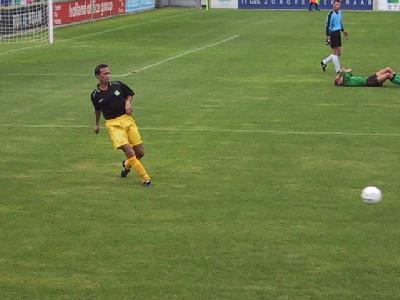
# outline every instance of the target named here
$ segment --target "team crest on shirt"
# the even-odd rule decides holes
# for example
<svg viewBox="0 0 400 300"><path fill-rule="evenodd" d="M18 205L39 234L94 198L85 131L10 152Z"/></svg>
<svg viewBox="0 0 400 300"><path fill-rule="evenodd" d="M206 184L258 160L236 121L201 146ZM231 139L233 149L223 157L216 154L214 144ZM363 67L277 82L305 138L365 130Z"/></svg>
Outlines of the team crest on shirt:
<svg viewBox="0 0 400 300"><path fill-rule="evenodd" d="M120 91L119 90L115 90L114 94L117 96L121 95L120 94Z"/></svg>

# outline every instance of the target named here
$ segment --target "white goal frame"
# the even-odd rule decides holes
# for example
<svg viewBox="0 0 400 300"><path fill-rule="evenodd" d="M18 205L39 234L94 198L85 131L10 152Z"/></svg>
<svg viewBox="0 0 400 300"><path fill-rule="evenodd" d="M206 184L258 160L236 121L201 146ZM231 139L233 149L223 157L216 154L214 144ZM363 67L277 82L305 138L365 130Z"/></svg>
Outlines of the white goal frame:
<svg viewBox="0 0 400 300"><path fill-rule="evenodd" d="M53 8L53 0L0 0L0 43L20 43L24 42L35 43L47 43L54 44Z"/></svg>

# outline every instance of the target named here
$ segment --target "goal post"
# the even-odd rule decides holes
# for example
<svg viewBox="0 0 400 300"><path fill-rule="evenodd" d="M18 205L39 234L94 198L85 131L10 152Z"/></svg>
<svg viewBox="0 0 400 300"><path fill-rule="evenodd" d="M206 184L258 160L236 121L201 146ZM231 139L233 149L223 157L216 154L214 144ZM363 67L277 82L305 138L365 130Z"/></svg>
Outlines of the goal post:
<svg viewBox="0 0 400 300"><path fill-rule="evenodd" d="M23 42L36 43L54 43L53 14L53 0L0 0L0 43L19 43Z"/></svg>
<svg viewBox="0 0 400 300"><path fill-rule="evenodd" d="M48 16L48 42L51 44L55 43L54 42L54 27L53 8L53 0L47 0L48 6L47 12Z"/></svg>

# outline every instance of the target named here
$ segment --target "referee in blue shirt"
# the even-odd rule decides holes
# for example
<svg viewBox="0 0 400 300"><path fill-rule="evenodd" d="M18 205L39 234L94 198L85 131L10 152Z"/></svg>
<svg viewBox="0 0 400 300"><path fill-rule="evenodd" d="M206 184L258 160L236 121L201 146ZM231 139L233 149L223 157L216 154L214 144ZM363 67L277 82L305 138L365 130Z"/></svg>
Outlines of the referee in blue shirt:
<svg viewBox="0 0 400 300"><path fill-rule="evenodd" d="M341 55L341 32L343 32L346 39L348 39L348 33L344 29L342 18L342 14L340 10L341 6L341 0L335 0L333 4L333 9L329 13L327 18L326 29L326 42L330 45L332 50L332 54L320 62L323 71L325 72L328 63L332 61L335 67L336 73L340 72L341 67L340 66L339 56Z"/></svg>

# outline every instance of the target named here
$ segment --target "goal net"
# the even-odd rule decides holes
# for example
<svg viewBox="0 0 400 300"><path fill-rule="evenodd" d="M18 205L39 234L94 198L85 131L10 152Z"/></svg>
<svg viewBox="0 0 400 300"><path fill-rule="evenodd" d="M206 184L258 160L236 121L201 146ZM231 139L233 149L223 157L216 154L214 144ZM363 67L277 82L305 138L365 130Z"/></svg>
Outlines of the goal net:
<svg viewBox="0 0 400 300"><path fill-rule="evenodd" d="M19 43L23 42L40 43L53 43L53 5L52 0L0 0L0 43Z"/></svg>

